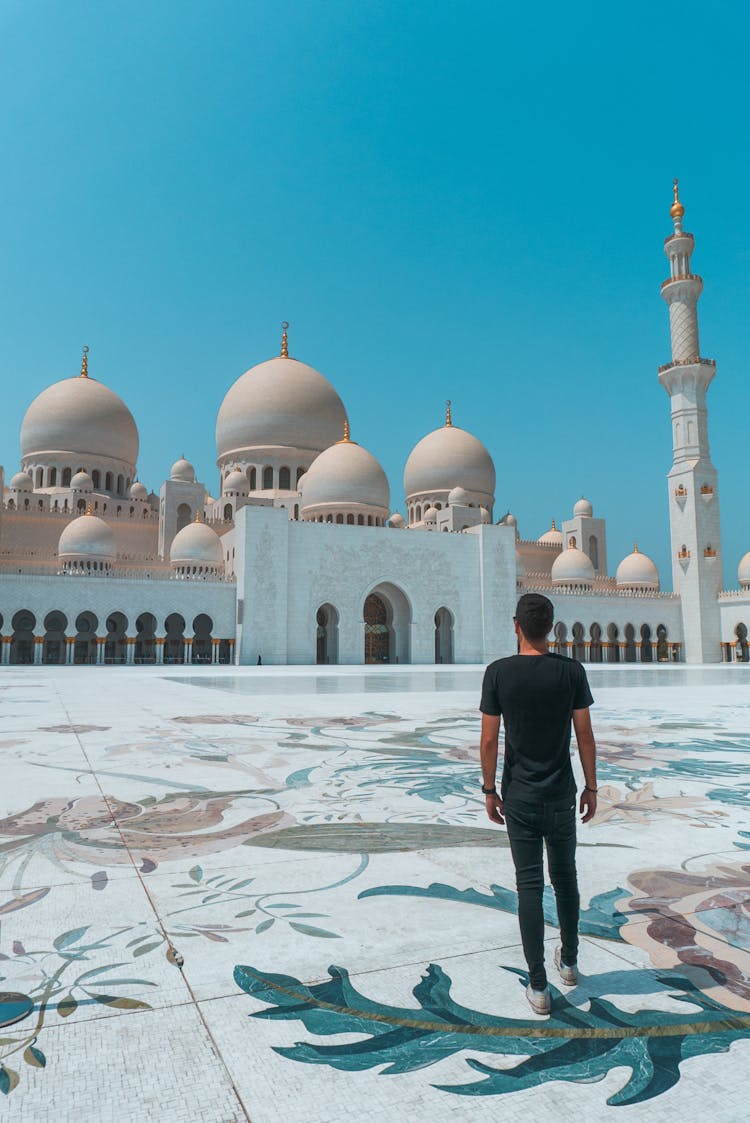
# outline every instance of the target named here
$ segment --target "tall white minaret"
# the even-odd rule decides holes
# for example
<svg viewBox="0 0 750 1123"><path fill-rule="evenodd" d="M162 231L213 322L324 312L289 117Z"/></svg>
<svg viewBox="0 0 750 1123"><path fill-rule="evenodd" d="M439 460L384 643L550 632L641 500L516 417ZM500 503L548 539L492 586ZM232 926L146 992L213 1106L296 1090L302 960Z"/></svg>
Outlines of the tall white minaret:
<svg viewBox="0 0 750 1123"><path fill-rule="evenodd" d="M716 361L700 357L697 305L703 286L701 277L691 273L691 257L694 246L694 236L683 231L684 207L678 197L678 180L674 180L674 202L670 211L675 231L665 240L665 252L670 262L670 275L660 288L669 309L672 361L659 368L659 380L670 396L673 437L673 464L668 476L673 578L674 591L681 596L685 660L690 663L712 663L722 661L718 595L722 588L722 565L719 508L718 474L710 459L706 392L716 373Z"/></svg>

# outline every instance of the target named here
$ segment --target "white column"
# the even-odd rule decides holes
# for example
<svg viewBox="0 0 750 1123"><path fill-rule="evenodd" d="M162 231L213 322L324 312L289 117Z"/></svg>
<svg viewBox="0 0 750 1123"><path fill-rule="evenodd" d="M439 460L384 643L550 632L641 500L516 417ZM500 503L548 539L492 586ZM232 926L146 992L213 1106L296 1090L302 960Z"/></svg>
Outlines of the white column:
<svg viewBox="0 0 750 1123"><path fill-rule="evenodd" d="M96 638L96 665L104 665L105 649L105 642L104 638Z"/></svg>
<svg viewBox="0 0 750 1123"><path fill-rule="evenodd" d="M43 645L43 637L34 637L34 665L42 665Z"/></svg>
<svg viewBox="0 0 750 1123"><path fill-rule="evenodd" d="M164 659L164 636L155 636L155 645L156 665L163 665Z"/></svg>
<svg viewBox="0 0 750 1123"><path fill-rule="evenodd" d="M9 638L3 638L1 642L0 651L0 657L1 663L4 667L9 664L10 652L10 642Z"/></svg>
<svg viewBox="0 0 750 1123"><path fill-rule="evenodd" d="M132 665L134 660L135 644L134 638L126 637L125 644L126 642L126 665Z"/></svg>
<svg viewBox="0 0 750 1123"><path fill-rule="evenodd" d="M218 664L219 654L219 648L220 640L216 639L212 639L211 656L211 661L212 665Z"/></svg>

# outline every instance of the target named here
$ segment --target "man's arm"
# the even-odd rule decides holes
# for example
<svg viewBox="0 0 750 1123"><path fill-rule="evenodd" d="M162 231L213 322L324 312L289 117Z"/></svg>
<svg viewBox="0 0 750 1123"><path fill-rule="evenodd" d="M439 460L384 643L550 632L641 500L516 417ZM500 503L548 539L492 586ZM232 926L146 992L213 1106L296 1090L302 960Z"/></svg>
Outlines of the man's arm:
<svg viewBox="0 0 750 1123"><path fill-rule="evenodd" d="M480 751L483 780L483 787L488 788L495 787L498 752L499 733L501 717L482 713ZM504 824L504 811L503 804L498 794L485 795L487 815L491 820L500 824Z"/></svg>
<svg viewBox="0 0 750 1123"><path fill-rule="evenodd" d="M585 786L580 798L580 811L583 815L582 822L586 823L595 816L597 805L596 747L591 721L590 711L589 707L573 710L573 725L577 742L579 754L584 774Z"/></svg>

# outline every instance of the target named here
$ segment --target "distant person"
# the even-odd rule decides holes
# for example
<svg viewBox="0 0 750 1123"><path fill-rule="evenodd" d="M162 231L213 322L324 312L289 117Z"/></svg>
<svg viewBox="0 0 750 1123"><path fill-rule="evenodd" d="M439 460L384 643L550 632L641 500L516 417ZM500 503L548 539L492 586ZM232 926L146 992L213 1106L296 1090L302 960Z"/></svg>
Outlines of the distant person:
<svg viewBox="0 0 750 1123"><path fill-rule="evenodd" d="M549 876L555 891L562 943L555 949L555 963L563 983L573 987L577 982L579 903L576 864L576 788L570 758L571 718L586 782L578 802L583 824L592 820L597 808L596 750L589 709L593 701L583 665L572 659L548 652L547 638L553 626L554 610L549 598L531 592L519 597L514 622L519 644L519 654L493 662L485 671L480 708L482 713L481 758L487 814L492 821L506 826L516 873L519 925L529 976L526 997L535 1013L549 1015L551 1003L544 959L543 875L543 842L546 846ZM495 789L500 719L505 722L505 746L500 794Z"/></svg>
<svg viewBox="0 0 750 1123"><path fill-rule="evenodd" d="M262 664L262 659L261 654L258 654L257 661L257 666L261 666Z"/></svg>

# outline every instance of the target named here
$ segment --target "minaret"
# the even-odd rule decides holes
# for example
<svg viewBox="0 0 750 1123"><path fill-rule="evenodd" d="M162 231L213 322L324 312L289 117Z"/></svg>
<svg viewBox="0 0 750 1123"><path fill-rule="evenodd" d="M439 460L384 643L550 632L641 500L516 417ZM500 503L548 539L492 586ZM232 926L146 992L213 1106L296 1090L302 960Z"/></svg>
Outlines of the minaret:
<svg viewBox="0 0 750 1123"><path fill-rule="evenodd" d="M670 275L660 288L669 308L672 361L659 368L659 380L670 396L673 437L673 464L668 476L672 558L674 591L681 596L685 660L690 663L712 663L722 661L718 595L722 588L722 566L717 472L710 459L706 392L716 373L716 361L700 357L697 305L703 286L701 277L691 273L691 257L694 246L694 236L683 231L684 207L678 197L678 180L674 180L674 202L670 211L675 232L666 239L664 248L670 264Z"/></svg>

